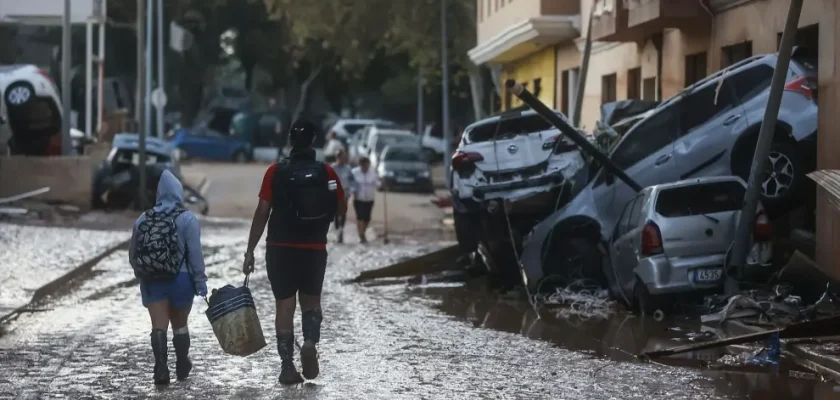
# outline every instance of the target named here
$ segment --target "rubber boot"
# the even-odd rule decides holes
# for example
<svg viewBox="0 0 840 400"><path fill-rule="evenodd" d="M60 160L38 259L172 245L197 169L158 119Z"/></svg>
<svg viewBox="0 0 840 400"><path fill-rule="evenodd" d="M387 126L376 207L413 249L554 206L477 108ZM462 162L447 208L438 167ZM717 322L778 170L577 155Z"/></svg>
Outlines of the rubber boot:
<svg viewBox="0 0 840 400"><path fill-rule="evenodd" d="M279 381L281 384L288 385L303 383L304 380L296 369L293 359L294 349L294 338L293 334L277 335L278 345L278 353L281 359L281 372L279 377Z"/></svg>
<svg viewBox="0 0 840 400"><path fill-rule="evenodd" d="M170 372L167 363L168 359L167 350L167 334L165 330L159 329L153 329L151 333L151 343L155 361L153 376L154 383L159 385L170 383Z"/></svg>
<svg viewBox="0 0 840 400"><path fill-rule="evenodd" d="M343 235L343 231L341 230L339 230L337 234L337 242L338 244L342 244L344 242Z"/></svg>
<svg viewBox="0 0 840 400"><path fill-rule="evenodd" d="M309 310L302 313L302 327L304 342L301 348L301 359L303 376L307 379L311 380L316 378L319 374L319 368L318 355L316 346L319 341L321 325L323 318L321 310Z"/></svg>
<svg viewBox="0 0 840 400"><path fill-rule="evenodd" d="M188 333L184 334L174 334L172 341L176 356L176 376L179 381L184 380L188 377L193 366L189 357L190 341L190 337Z"/></svg>

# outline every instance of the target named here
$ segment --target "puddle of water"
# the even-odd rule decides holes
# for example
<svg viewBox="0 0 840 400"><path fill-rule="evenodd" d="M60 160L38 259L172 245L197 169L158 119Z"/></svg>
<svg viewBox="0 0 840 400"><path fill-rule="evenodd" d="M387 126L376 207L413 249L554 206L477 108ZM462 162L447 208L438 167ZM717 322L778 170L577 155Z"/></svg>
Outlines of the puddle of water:
<svg viewBox="0 0 840 400"><path fill-rule="evenodd" d="M550 342L560 347L590 355L594 357L614 360L616 365L641 362L634 356L644 351L668 348L701 340L714 339L719 332L694 322L658 322L619 311L607 319L589 319L578 317L560 318L554 309L542 308L538 314L526 300L512 298L501 298L471 283L466 285L432 285L410 288L410 295L435 299L440 310L459 319L469 321L476 328L491 329L525 336L532 339ZM671 366L704 370L703 374L713 378L719 393L732 398L761 399L840 399L840 384L821 382L818 376L785 357L776 368L742 365L722 365L716 362L724 356L758 351L758 347L737 347L733 348L712 349L673 356L655 362Z"/></svg>

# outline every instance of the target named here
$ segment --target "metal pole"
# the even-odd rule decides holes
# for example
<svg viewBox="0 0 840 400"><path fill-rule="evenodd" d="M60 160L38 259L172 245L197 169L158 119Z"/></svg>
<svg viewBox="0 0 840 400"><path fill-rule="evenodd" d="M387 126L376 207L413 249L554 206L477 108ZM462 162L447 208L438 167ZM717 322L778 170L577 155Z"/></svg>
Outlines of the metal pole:
<svg viewBox="0 0 840 400"><path fill-rule="evenodd" d="M146 131L148 124L145 123L145 117L148 112L145 93L146 63L144 59L144 46L147 41L145 39L145 30L144 0L137 0L138 12L137 30L138 74L136 81L138 82L137 93L137 103L136 105L137 113L139 144L138 143L139 163L139 197L138 195L139 206L142 210L146 208L146 188L147 184L146 167Z"/></svg>
<svg viewBox="0 0 840 400"><path fill-rule="evenodd" d="M146 134L149 135L153 132L152 123L151 97L153 73L153 54L152 49L154 45L153 39L154 19L154 0L146 0L147 5L146 16L146 21L145 60L145 77L144 106L144 123Z"/></svg>
<svg viewBox="0 0 840 400"><path fill-rule="evenodd" d="M88 138L92 136L93 126L93 56L93 21L89 19L86 23L85 75L85 134Z"/></svg>
<svg viewBox="0 0 840 400"><path fill-rule="evenodd" d="M554 111L550 109L520 84L514 80L510 79L506 81L506 87L524 103L531 107L537 113L549 122L559 130L567 137L574 141L581 149L599 162L604 168L637 192L641 191L642 187L629 176L602 152L585 138L574 128L562 119Z"/></svg>
<svg viewBox="0 0 840 400"><path fill-rule="evenodd" d="M102 0L101 14L99 17L99 29L98 34L99 38L98 51L98 86L96 128L97 136L101 136L104 114L104 72L105 50L105 39L107 16L107 0Z"/></svg>
<svg viewBox="0 0 840 400"><path fill-rule="evenodd" d="M384 223L383 244L389 244L388 231L388 208L387 197L388 189L387 185L383 185L383 209Z"/></svg>
<svg viewBox="0 0 840 400"><path fill-rule="evenodd" d="M441 55L442 89L442 124L444 144L444 152L443 156L444 164L444 171L448 171L451 169L451 149L452 135L450 127L449 102L449 86L448 53L447 48L448 43L447 20L447 0L441 0ZM448 172L444 176L448 188L450 184L450 177Z"/></svg>
<svg viewBox="0 0 840 400"><path fill-rule="evenodd" d="M771 148L789 65L796 32L804 0L791 0L774 73L771 82L770 93L751 166L751 170L744 202L744 207L740 215L736 236L733 245L730 265L736 269L738 278L743 276L743 272L750 250L757 208L761 193L761 184L767 177L767 172L764 168L768 161L769 152ZM726 294L735 294L738 289L738 281L727 272L724 288Z"/></svg>
<svg viewBox="0 0 840 400"><path fill-rule="evenodd" d="M587 34L581 64L575 95L572 119L573 127L579 127L580 125L581 117L586 84L592 44L592 27L596 2L592 3L587 29ZM569 84L567 82L563 84Z"/></svg>
<svg viewBox="0 0 840 400"><path fill-rule="evenodd" d="M136 30L137 34L136 67L137 74L135 80L136 84L135 109L134 115L138 125L138 133L145 130L144 123L144 107L145 69L145 6L144 0L137 0L137 11Z"/></svg>
<svg viewBox="0 0 840 400"><path fill-rule="evenodd" d="M164 55L165 51L164 40L164 15L163 0L157 0L157 19L158 27L157 32L158 38L157 42L158 46L158 83L157 87L162 91L165 91L165 86ZM157 136L162 138L165 134L164 129L164 116L165 106L156 107L157 127Z"/></svg>
<svg viewBox="0 0 840 400"><path fill-rule="evenodd" d="M72 143L70 135L72 111L71 106L71 58L72 54L71 43L71 4L70 0L64 0L64 11L62 19L62 62L61 69L62 91L62 108L63 112L62 119L61 132L62 154L66 156L73 153Z"/></svg>
<svg viewBox="0 0 840 400"><path fill-rule="evenodd" d="M422 71L418 69L417 86L417 130L421 147L422 147L422 141L424 134L424 84L423 80Z"/></svg>

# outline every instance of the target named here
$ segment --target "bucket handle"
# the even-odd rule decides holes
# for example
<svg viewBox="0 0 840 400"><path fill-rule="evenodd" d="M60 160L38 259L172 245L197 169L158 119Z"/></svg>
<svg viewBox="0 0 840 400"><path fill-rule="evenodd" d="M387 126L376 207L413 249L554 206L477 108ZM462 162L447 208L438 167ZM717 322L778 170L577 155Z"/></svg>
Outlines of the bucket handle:
<svg viewBox="0 0 840 400"><path fill-rule="evenodd" d="M249 282L249 278L250 274L246 274L243 285L244 287L248 287ZM209 301L206 295L202 297L209 308Z"/></svg>

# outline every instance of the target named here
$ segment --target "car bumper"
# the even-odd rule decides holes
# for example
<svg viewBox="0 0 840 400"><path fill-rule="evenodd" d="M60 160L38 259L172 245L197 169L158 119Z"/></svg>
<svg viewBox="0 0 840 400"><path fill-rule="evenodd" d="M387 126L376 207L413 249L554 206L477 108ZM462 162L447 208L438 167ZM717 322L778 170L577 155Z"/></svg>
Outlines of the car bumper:
<svg viewBox="0 0 840 400"><path fill-rule="evenodd" d="M414 189L425 190L433 186L431 179L427 177L423 178L419 177L405 179L393 177L386 177L381 179L381 182L390 189Z"/></svg>
<svg viewBox="0 0 840 400"><path fill-rule="evenodd" d="M723 284L724 278L723 268L725 264L726 254L721 254L681 258L668 257L664 255L655 256L642 259L634 270L636 275L646 287L649 292L654 295L681 293L686 293L716 288ZM754 245L748 259L747 270L767 269L772 250L770 243L760 243ZM720 271L720 278L713 281L702 281L698 279L699 271Z"/></svg>

